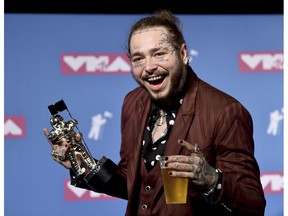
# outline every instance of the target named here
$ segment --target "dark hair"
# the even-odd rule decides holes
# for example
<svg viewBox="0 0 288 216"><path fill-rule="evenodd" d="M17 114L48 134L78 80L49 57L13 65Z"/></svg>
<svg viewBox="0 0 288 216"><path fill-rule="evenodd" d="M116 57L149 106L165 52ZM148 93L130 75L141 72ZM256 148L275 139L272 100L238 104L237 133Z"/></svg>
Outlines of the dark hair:
<svg viewBox="0 0 288 216"><path fill-rule="evenodd" d="M155 12L152 16L145 17L137 21L131 28L130 33L128 39L127 55L130 56L130 41L133 34L136 31L152 27L161 27L159 26L166 28L169 34L168 36L172 43L172 44L176 50L180 50L181 45L186 42L185 41L181 30L181 21L174 15L169 11L167 10L160 10Z"/></svg>

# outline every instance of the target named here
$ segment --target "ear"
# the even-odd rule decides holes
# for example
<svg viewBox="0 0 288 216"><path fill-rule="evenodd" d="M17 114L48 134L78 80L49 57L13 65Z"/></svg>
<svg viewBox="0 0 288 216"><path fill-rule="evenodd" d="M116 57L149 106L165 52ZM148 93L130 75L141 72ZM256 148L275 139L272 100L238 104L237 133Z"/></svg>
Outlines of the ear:
<svg viewBox="0 0 288 216"><path fill-rule="evenodd" d="M188 63L188 59L189 61L188 55L187 48L185 43L184 42L181 46L180 51L180 55L182 60L185 65L189 64Z"/></svg>

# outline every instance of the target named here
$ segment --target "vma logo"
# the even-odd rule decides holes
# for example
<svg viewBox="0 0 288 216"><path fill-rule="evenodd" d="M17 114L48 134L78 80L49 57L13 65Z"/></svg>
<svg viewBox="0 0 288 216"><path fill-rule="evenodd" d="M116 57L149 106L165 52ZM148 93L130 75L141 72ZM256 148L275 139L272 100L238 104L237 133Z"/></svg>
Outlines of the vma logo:
<svg viewBox="0 0 288 216"><path fill-rule="evenodd" d="M20 138L25 137L26 133L25 118L25 116L5 116L4 119L4 134L5 138Z"/></svg>
<svg viewBox="0 0 288 216"><path fill-rule="evenodd" d="M76 186L71 185L69 178L64 181L64 200L67 201L74 201L93 200L113 200L118 199L118 198L106 195L106 194L99 193L84 189L75 187Z"/></svg>
<svg viewBox="0 0 288 216"><path fill-rule="evenodd" d="M245 53L241 52L238 56L239 66L241 68L239 68L241 72L278 72L283 71L284 66L283 65L284 57L283 52L249 52Z"/></svg>
<svg viewBox="0 0 288 216"><path fill-rule="evenodd" d="M284 181L283 172L278 172L273 173L261 173L261 183L265 194L283 193L284 189Z"/></svg>
<svg viewBox="0 0 288 216"><path fill-rule="evenodd" d="M129 58L123 53L118 54L65 54L61 55L61 70L63 74L78 74L76 75L83 74L126 74L131 73L131 67Z"/></svg>

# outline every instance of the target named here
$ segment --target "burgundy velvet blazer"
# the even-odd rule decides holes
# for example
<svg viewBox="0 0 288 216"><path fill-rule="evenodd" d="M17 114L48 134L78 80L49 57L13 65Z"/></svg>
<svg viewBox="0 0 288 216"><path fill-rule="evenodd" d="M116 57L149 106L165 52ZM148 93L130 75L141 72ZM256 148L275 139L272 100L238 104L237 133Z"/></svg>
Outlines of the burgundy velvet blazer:
<svg viewBox="0 0 288 216"><path fill-rule="evenodd" d="M214 200L214 204L208 203L203 196L193 185L189 184L187 204L181 205L177 204L167 205L165 203L162 181L159 166L155 166L148 175L143 168L143 159L141 155L143 134L146 126L151 104L150 97L145 89L139 87L127 94L123 102L121 121L121 139L120 161L117 169L118 177L110 181L105 187L94 185L95 190L115 196L128 199L126 216L155 215L160 216L177 215L181 216L192 215L206 216L213 215L239 215L243 216L254 215L264 215L266 202L260 180L260 172L257 162L254 157L253 124L250 114L236 99L215 88L198 78L188 65L188 73L189 85L182 104L178 112L177 117L166 145L165 155L190 154L177 143L177 139L183 139L193 144L198 143L203 154L210 165L221 170L223 174L222 190L219 196ZM119 178L119 174L123 180L114 180ZM146 185L150 186L148 191Z"/></svg>
<svg viewBox="0 0 288 216"><path fill-rule="evenodd" d="M155 174L159 180L152 196L151 191L152 206L147 215L211 215L212 213L218 215L224 214L241 215L264 215L265 204L266 204L260 180L259 168L254 156L253 125L252 119L249 113L237 100L199 79L189 66L188 68L189 84L188 91L185 95L183 102L178 112L176 120L166 145L165 155L186 154L190 154L177 145L177 139L183 139L191 143L198 143L203 154L210 165L220 169L223 173L223 181L221 193L214 205L208 204L200 193L191 186L189 190L189 197L187 205L171 205L167 206L164 202L160 171L158 166L156 166ZM146 125L150 109L151 101L149 96L144 88L138 87L126 96L123 104L121 128L122 139L120 155L122 159L118 165L118 172L127 178L128 202L127 215L132 215L138 209L139 189L140 182L139 181L141 165L143 160L141 156L142 141L144 129ZM163 198L155 199L161 195ZM140 215L139 209L137 215Z"/></svg>

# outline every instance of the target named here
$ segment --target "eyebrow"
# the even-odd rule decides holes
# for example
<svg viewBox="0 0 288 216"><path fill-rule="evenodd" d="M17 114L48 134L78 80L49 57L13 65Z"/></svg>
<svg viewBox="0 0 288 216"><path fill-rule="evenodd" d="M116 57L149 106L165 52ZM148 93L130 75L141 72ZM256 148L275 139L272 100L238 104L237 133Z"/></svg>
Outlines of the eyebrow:
<svg viewBox="0 0 288 216"><path fill-rule="evenodd" d="M149 54L150 54L154 53L160 50L169 50L167 49L169 48L163 46L159 47L153 48L149 50ZM133 56L142 55L142 52L137 51L137 52L131 54L131 58Z"/></svg>

